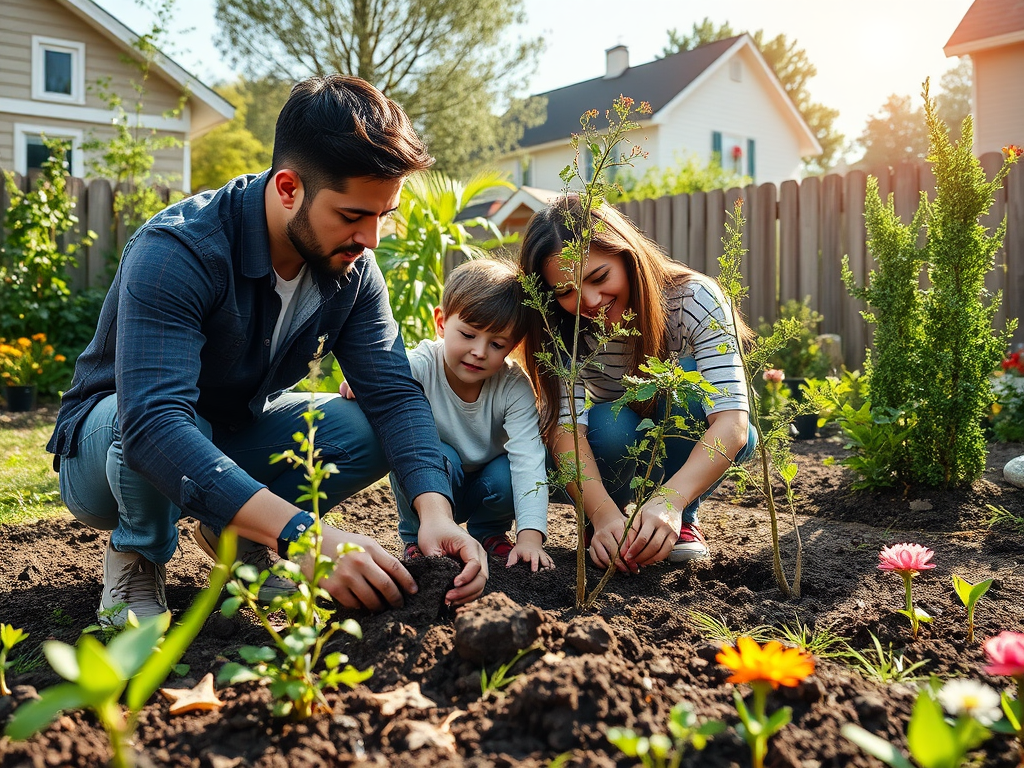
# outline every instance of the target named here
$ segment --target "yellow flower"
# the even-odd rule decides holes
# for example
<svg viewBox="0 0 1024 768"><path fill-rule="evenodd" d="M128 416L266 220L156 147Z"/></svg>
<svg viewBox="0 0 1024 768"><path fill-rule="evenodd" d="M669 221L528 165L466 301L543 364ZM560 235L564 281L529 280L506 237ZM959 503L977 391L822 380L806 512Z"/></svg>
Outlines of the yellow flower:
<svg viewBox="0 0 1024 768"><path fill-rule="evenodd" d="M32 344L31 340L25 337L20 337L17 341L18 345L24 348L31 348Z"/></svg>
<svg viewBox="0 0 1024 768"><path fill-rule="evenodd" d="M1000 414L1002 407L1000 403L993 403L991 407L993 415Z"/></svg>
<svg viewBox="0 0 1024 768"><path fill-rule="evenodd" d="M814 672L814 660L808 655L798 648L786 648L776 641L770 641L762 647L750 637L738 637L737 647L723 646L715 660L735 673L726 680L732 683L748 683L765 682L777 689L779 685L793 687Z"/></svg>

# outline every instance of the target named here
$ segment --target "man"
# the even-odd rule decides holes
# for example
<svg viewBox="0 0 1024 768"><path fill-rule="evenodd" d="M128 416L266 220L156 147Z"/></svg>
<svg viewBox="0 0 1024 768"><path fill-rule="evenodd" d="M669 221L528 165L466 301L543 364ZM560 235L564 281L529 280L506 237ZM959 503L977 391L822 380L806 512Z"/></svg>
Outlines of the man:
<svg viewBox="0 0 1024 768"><path fill-rule="evenodd" d="M335 75L297 83L278 119L272 168L260 175L238 177L219 190L193 196L155 216L129 241L102 309L95 337L77 361L73 384L64 397L48 450L56 454L62 498L79 521L112 532L104 558L104 586L99 613L113 623L124 623L129 608L141 617L166 612L165 565L176 549L180 514L197 517L196 539L209 553L226 525L239 533L240 558L264 569L296 539L313 518L294 504L303 473L281 462L271 466L269 456L295 446L291 435L301 430L309 395L283 392L307 374L309 361L328 350L335 354L359 403L332 395L318 396L317 406L326 413L315 438L323 459L339 469L322 487L332 505L394 470L420 518L419 545L426 555L457 555L466 564L446 598L457 605L481 595L488 575L485 551L452 518L450 482L427 401L411 375L400 333L390 311L383 277L369 250L378 246L381 224L398 205L405 177L433 163L403 110L363 80ZM417 589L409 572L373 539L324 526L325 554L349 541L365 551L344 556L324 587L344 606L378 609ZM267 598L295 586L275 576L265 586Z"/></svg>

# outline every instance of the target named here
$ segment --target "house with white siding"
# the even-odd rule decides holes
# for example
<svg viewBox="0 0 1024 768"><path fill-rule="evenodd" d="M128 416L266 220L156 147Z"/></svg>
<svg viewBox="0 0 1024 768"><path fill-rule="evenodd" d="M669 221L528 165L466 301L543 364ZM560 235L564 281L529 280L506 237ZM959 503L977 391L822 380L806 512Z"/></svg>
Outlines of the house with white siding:
<svg viewBox="0 0 1024 768"><path fill-rule="evenodd" d="M116 135L111 123L114 114L94 86L103 78L109 78L109 88L123 97L125 108L131 113L137 98L130 83L139 73L119 59L124 54L139 56L132 46L138 36L92 0L0 0L0 168L24 174L40 166L47 156L41 137L71 139L72 147L69 159L72 176L84 177L88 160L81 149L82 141L106 140ZM190 141L234 117L234 107L163 54L157 53L146 88L141 126L181 140L183 146L156 151L153 173L174 180L170 185L190 192ZM177 107L182 93L189 94L180 115L167 118L164 113Z"/></svg>
<svg viewBox="0 0 1024 768"><path fill-rule="evenodd" d="M944 47L946 57L968 55L972 61L974 75L972 99L975 132L973 148L976 155L1001 151L1002 147L1011 144L1024 145L1024 9L1024 3L1019 0L975 0Z"/></svg>
<svg viewBox="0 0 1024 768"><path fill-rule="evenodd" d="M633 173L638 177L651 167L673 167L690 155L706 163L717 153L723 165L753 178L756 183L783 181L800 177L804 158L821 154L822 148L750 36L743 34L637 66L630 66L627 47L620 45L606 51L606 72L604 76L544 93L547 101L547 121L526 130L517 150L498 161L517 185L552 190L563 187L558 173L574 159L569 143L570 135L580 130L579 117L588 110L597 109L602 116L620 94L651 104L652 114L639 118L640 127L627 140L641 145L649 157L636 161ZM585 156L580 165L590 165Z"/></svg>

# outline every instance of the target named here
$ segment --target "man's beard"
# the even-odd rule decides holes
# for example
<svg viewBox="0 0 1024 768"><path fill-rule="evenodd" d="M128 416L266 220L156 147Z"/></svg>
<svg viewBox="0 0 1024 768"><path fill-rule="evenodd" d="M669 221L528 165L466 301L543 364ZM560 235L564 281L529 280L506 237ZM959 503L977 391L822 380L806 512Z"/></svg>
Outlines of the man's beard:
<svg viewBox="0 0 1024 768"><path fill-rule="evenodd" d="M333 280L344 277L351 269L355 261L336 265L332 263L332 257L341 254L357 256L363 253L364 248L354 243L346 244L335 249L329 254L323 253L309 220L307 202L305 198L294 218L286 224L285 232L293 246L307 264L314 275Z"/></svg>

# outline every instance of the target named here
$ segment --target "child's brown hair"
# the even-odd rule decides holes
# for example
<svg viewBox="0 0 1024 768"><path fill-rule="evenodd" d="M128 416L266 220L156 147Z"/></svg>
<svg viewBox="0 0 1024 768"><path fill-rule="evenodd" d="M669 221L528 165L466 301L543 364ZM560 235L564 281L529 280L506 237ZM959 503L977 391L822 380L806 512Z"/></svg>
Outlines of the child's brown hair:
<svg viewBox="0 0 1024 768"><path fill-rule="evenodd" d="M457 314L461 320L476 328L487 331L507 334L513 346L518 344L526 334L529 317L523 302L525 297L519 278L518 266L510 260L491 257L470 259L456 267L447 277L443 290L441 308L446 317Z"/></svg>

